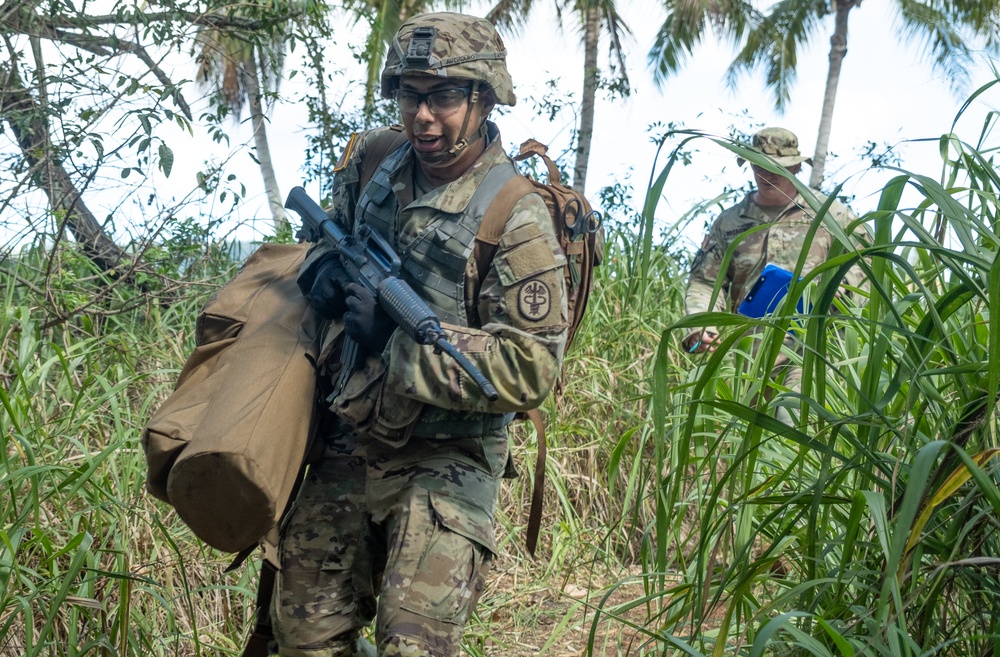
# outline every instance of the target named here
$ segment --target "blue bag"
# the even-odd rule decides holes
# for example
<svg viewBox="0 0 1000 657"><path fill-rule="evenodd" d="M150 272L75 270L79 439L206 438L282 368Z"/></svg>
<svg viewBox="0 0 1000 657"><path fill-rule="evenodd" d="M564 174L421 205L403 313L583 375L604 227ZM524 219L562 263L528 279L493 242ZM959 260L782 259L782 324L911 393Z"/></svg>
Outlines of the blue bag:
<svg viewBox="0 0 1000 657"><path fill-rule="evenodd" d="M737 312L747 317L758 318L773 312L787 293L792 277L792 272L785 269L769 263L765 267L760 276L738 307ZM798 312L803 313L803 306L801 298L797 306Z"/></svg>

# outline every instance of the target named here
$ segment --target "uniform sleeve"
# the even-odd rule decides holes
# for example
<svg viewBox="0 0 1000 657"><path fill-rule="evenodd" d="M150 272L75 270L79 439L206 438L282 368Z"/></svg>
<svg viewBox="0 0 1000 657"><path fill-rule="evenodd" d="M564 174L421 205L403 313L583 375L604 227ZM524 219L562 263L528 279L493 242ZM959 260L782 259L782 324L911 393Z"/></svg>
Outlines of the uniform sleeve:
<svg viewBox="0 0 1000 657"><path fill-rule="evenodd" d="M540 406L560 374L568 326L566 292L563 268L565 259L554 234L548 211L538 194L528 194L515 205L479 294L479 313L483 323L481 329L443 325L448 338L485 376L498 390L500 397L496 402L488 402L469 375L449 356L435 353L432 347L419 345L401 331L396 331L387 349L389 368L386 386L391 392L432 405L452 410L486 411L495 413L523 411ZM474 263L470 262L470 274L474 276Z"/></svg>
<svg viewBox="0 0 1000 657"><path fill-rule="evenodd" d="M728 308L729 281L725 280L713 307L710 303L719 275L726 247L722 240L718 219L712 226L701 247L696 254L690 271L687 291L685 297L686 313L691 314L713 310L724 313Z"/></svg>

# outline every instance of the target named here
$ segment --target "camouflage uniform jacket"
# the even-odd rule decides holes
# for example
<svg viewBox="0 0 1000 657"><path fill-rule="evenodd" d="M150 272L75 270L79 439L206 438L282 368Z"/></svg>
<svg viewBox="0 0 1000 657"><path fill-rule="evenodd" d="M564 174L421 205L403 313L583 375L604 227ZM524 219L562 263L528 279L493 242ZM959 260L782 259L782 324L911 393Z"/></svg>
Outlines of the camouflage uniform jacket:
<svg viewBox="0 0 1000 657"><path fill-rule="evenodd" d="M381 377L376 407L393 416L389 422L408 423L417 407L423 424L487 414L508 414L537 407L549 393L560 371L568 326L565 284L562 271L565 260L553 230L550 215L541 197L531 193L515 204L481 286L475 258L470 256L465 269L466 321L462 325L441 322L448 338L496 387L501 397L491 404L454 360L418 343L398 329L376 363L353 376L347 386L356 390L368 385L363 379ZM414 173L417 162L408 143L403 146L407 151L389 179L399 207L395 235L383 235L402 258L416 237L462 212L490 168L512 164L503 150L497 129L491 125L491 140L483 154L462 176L415 199ZM375 132L361 133L356 147L335 177L332 205L342 213L346 231L355 228L361 158ZM322 243L314 247L299 273L299 287L306 292L311 288L317 263L330 249ZM529 291L547 291L547 312L540 312L526 302ZM341 322L331 322L324 344L331 344L342 329Z"/></svg>
<svg viewBox="0 0 1000 657"><path fill-rule="evenodd" d="M734 313L766 264L771 263L794 272L815 214L799 193L773 220L754 200L755 192L751 192L738 204L723 211L712 225L692 264L686 296L687 314L711 311ZM825 261L835 239L824 227L819 226L810 245L802 271L803 275ZM849 208L835 201L828 210L840 226L846 230L857 217ZM848 271L845 284L861 288L865 280L862 270L855 266ZM720 270L726 252L737 239L739 243L725 272ZM714 307L710 307L714 289L719 278L723 278L720 292ZM750 230L770 223L768 227L745 235ZM827 198L817 193L820 203Z"/></svg>

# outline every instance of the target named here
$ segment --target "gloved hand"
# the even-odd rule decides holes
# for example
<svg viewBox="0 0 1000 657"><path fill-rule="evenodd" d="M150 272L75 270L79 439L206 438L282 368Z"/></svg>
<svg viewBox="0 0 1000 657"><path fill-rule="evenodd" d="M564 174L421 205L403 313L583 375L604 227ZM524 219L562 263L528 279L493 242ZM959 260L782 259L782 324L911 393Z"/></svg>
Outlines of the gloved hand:
<svg viewBox="0 0 1000 657"><path fill-rule="evenodd" d="M346 301L347 295L343 287L348 278L339 255L332 255L319 265L309 295L310 302L318 314L327 319L337 319L344 315L347 308Z"/></svg>
<svg viewBox="0 0 1000 657"><path fill-rule="evenodd" d="M345 286L347 311L343 316L345 324L345 332L360 345L366 347L370 353L379 353L384 349L396 327L394 320L383 310L372 293L363 285L356 283L350 283Z"/></svg>

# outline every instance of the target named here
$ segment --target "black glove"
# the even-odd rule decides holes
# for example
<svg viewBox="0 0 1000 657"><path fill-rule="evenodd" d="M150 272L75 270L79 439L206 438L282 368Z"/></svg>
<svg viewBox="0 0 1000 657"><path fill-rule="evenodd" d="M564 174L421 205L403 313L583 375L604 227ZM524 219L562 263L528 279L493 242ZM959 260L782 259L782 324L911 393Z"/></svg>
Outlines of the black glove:
<svg viewBox="0 0 1000 657"><path fill-rule="evenodd" d="M381 308L373 294L363 285L355 283L350 283L345 286L347 311L343 316L345 324L345 333L360 345L365 346L370 353L381 353L384 349L396 327L394 320Z"/></svg>
<svg viewBox="0 0 1000 657"><path fill-rule="evenodd" d="M344 315L347 308L344 286L348 279L346 271L338 255L330 255L317 267L315 277L309 293L310 302L318 314L327 319L337 319Z"/></svg>

